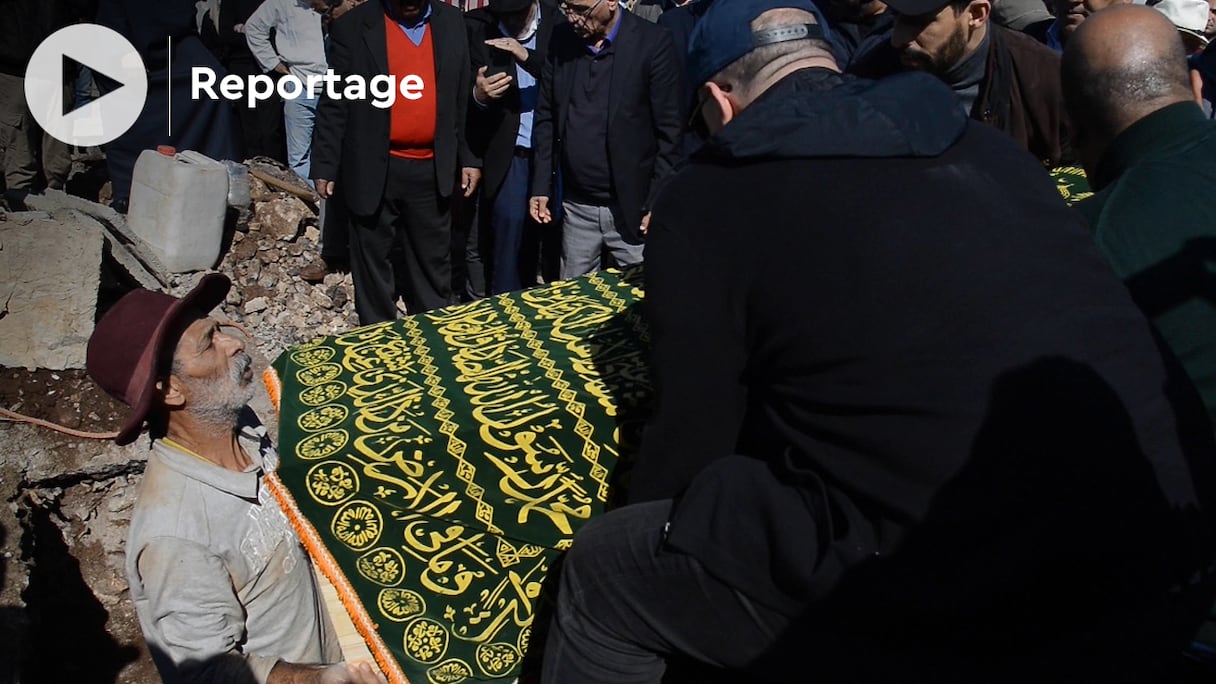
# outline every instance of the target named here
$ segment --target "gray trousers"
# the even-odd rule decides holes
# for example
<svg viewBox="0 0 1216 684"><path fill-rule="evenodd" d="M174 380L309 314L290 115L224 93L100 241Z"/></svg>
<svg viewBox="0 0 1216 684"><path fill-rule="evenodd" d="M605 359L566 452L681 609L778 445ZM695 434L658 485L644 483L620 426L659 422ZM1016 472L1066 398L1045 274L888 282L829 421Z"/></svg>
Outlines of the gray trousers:
<svg viewBox="0 0 1216 684"><path fill-rule="evenodd" d="M44 175L48 186L57 189L63 188L71 168L70 150L67 144L42 133L27 107L24 94L24 78L0 73L0 157L3 161L4 184L7 190L17 192L37 189L40 175ZM40 146L42 162L40 166L39 160Z"/></svg>
<svg viewBox="0 0 1216 684"><path fill-rule="evenodd" d="M619 207L582 204L567 200L563 202L564 220L562 231L562 250L560 276L563 280L576 277L599 270L605 249L617 267L640 264L643 260L644 242L634 242L622 235L619 227L624 223Z"/></svg>

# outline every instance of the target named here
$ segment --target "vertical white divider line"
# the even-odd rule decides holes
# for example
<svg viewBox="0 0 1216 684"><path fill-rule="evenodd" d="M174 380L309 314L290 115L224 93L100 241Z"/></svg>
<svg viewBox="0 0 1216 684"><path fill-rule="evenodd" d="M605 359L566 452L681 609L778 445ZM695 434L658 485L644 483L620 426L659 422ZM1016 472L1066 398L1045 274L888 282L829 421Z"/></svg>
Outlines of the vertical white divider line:
<svg viewBox="0 0 1216 684"><path fill-rule="evenodd" d="M171 140L172 134L172 44L172 36L167 38L168 55L167 78L167 87L168 123L168 135Z"/></svg>

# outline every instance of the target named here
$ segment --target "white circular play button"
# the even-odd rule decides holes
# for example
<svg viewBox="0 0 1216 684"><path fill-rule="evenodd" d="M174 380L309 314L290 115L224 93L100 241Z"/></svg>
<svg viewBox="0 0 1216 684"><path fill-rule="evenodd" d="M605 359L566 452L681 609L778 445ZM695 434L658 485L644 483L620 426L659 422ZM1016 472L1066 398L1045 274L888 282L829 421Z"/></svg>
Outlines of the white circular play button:
<svg viewBox="0 0 1216 684"><path fill-rule="evenodd" d="M82 147L102 145L114 140L127 131L138 118L144 106L148 88L145 66L136 49L120 34L108 28L92 24L76 24L55 32L39 45L28 64L25 77L25 92L29 110L46 133L63 142ZM78 108L65 107L64 70L70 60L92 69L95 75L117 83L117 88Z"/></svg>

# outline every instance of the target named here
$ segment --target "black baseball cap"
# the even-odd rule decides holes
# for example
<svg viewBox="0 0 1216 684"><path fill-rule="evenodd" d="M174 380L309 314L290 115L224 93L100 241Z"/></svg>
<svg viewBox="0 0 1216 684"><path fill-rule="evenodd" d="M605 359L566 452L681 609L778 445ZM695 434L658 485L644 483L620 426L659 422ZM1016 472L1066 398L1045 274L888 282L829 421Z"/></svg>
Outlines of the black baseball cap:
<svg viewBox="0 0 1216 684"><path fill-rule="evenodd" d="M492 15L499 16L512 14L524 11L532 6L534 0L488 0L487 9Z"/></svg>
<svg viewBox="0 0 1216 684"><path fill-rule="evenodd" d="M950 0L884 0L885 4L893 11L899 15L912 17L930 14L935 14L947 5L950 4Z"/></svg>
<svg viewBox="0 0 1216 684"><path fill-rule="evenodd" d="M812 0L716 0L697 23L689 40L687 72L691 82L699 87L713 76L757 47L782 41L811 38L829 41L829 29L825 16ZM785 8L803 10L813 15L816 23L784 27L753 33L750 27L752 22L762 14L771 10Z"/></svg>

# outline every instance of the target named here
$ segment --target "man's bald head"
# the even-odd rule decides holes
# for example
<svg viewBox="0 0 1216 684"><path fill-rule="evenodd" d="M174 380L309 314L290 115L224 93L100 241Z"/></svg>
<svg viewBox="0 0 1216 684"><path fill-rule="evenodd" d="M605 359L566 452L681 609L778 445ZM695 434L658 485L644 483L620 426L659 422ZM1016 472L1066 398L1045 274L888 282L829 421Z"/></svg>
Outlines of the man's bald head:
<svg viewBox="0 0 1216 684"><path fill-rule="evenodd" d="M1116 136L1129 126L1149 114L1171 104L1193 100L1193 95L1184 47L1176 29L1160 12L1145 6L1122 5L1097 12L1079 26L1064 50L1062 65L1063 89L1070 116L1077 131L1081 148L1105 147ZM1089 157L1101 153L1091 149ZM1086 149L1078 149L1084 158Z"/></svg>

